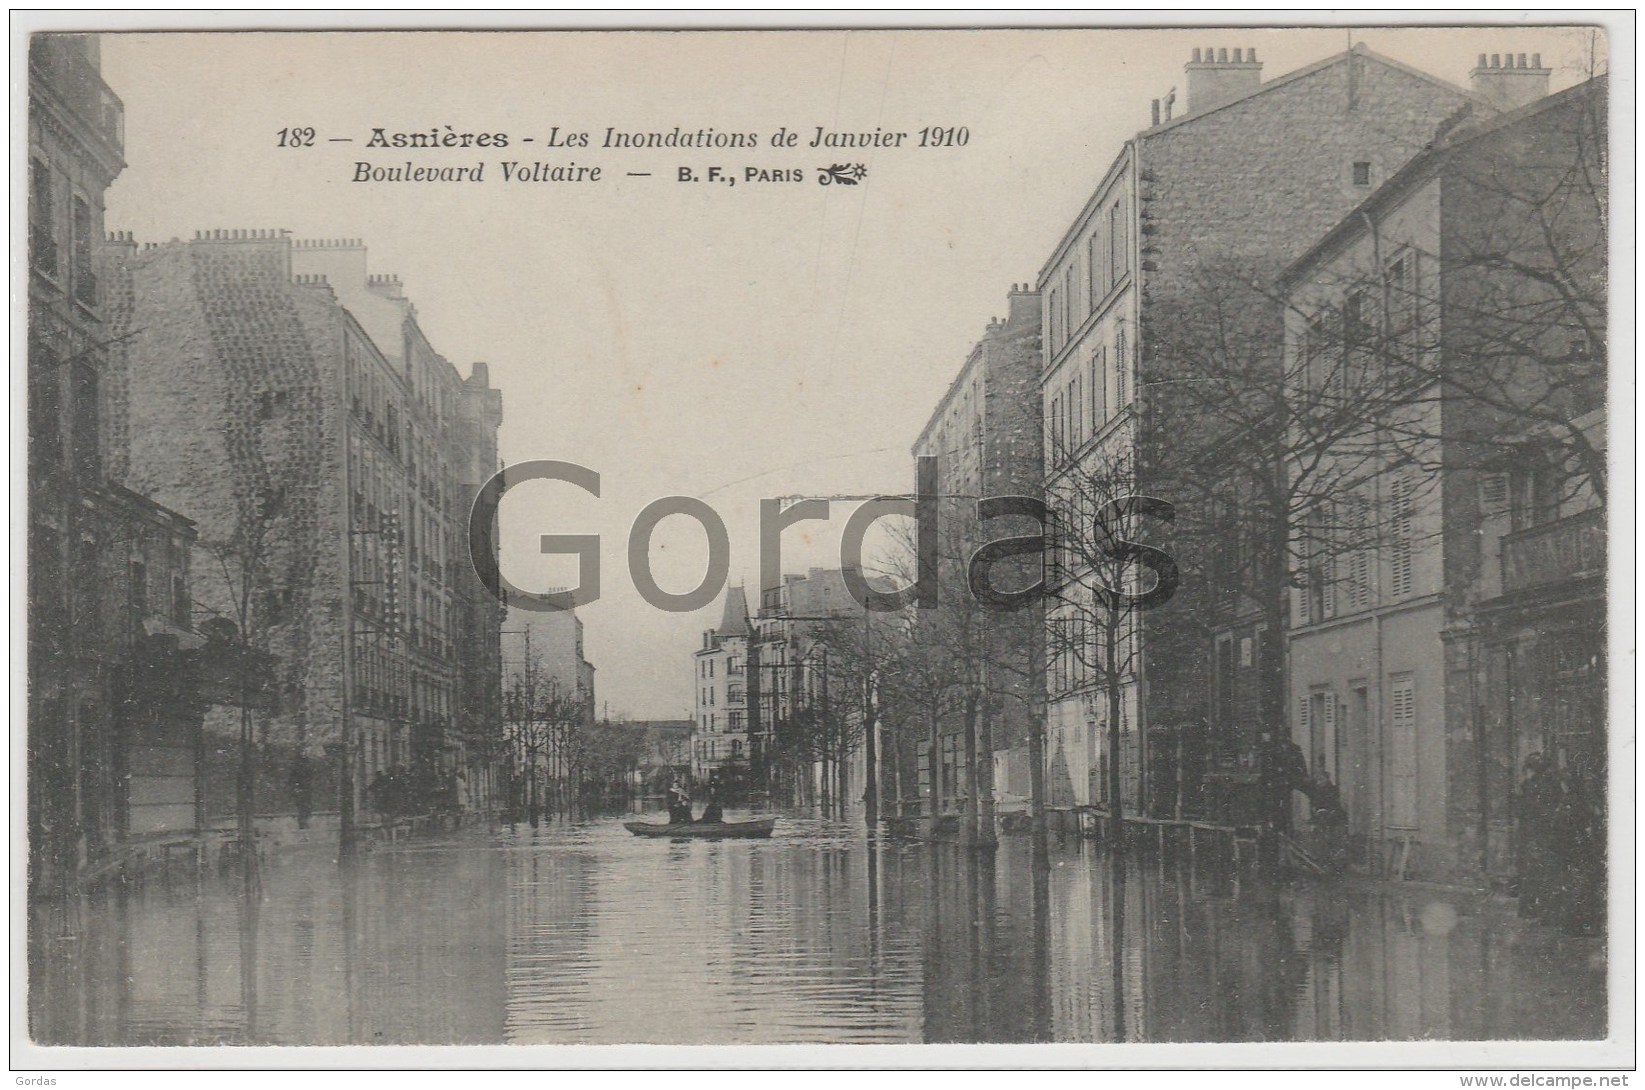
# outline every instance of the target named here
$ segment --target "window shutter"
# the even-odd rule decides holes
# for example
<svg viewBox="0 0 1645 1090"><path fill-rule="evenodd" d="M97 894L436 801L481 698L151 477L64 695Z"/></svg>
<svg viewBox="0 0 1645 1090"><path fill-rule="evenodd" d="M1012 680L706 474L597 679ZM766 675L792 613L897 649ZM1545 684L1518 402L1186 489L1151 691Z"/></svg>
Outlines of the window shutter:
<svg viewBox="0 0 1645 1090"><path fill-rule="evenodd" d="M1312 623L1311 612L1310 591L1306 578L1302 587L1293 587L1292 591L1296 602L1296 612L1298 623L1303 626Z"/></svg>
<svg viewBox="0 0 1645 1090"><path fill-rule="evenodd" d="M1101 428L1107 417L1106 406L1106 375L1104 371L1103 349L1099 347L1093 353L1090 363L1091 422L1093 432Z"/></svg>
<svg viewBox="0 0 1645 1090"><path fill-rule="evenodd" d="M1509 478L1507 474L1489 474L1482 477L1480 483L1480 500L1483 516L1489 517L1506 513L1509 503Z"/></svg>
<svg viewBox="0 0 1645 1090"><path fill-rule="evenodd" d="M1319 749L1319 761L1323 763L1323 767L1335 778L1334 759L1337 743L1337 704L1334 691L1328 690L1324 693L1323 708L1324 720L1322 734L1322 743ZM1317 762L1313 770L1317 774L1322 764Z"/></svg>
<svg viewBox="0 0 1645 1090"><path fill-rule="evenodd" d="M1123 408L1129 403L1128 388L1128 373L1129 369L1126 336L1126 331L1122 325L1115 334L1114 363L1116 378L1116 408Z"/></svg>
<svg viewBox="0 0 1645 1090"><path fill-rule="evenodd" d="M1402 475L1395 478L1392 483L1393 518L1391 528L1394 539L1390 560L1390 594L1396 598L1408 596L1412 592L1413 586L1411 537L1413 528L1411 493L1412 485L1409 477Z"/></svg>
<svg viewBox="0 0 1645 1090"><path fill-rule="evenodd" d="M1310 694L1305 692L1300 695L1298 701L1298 729L1297 734L1305 739L1311 736Z"/></svg>
<svg viewBox="0 0 1645 1090"><path fill-rule="evenodd" d="M1392 770L1391 824L1407 828L1416 826L1417 746L1414 701L1414 679L1409 675L1395 676L1391 682Z"/></svg>

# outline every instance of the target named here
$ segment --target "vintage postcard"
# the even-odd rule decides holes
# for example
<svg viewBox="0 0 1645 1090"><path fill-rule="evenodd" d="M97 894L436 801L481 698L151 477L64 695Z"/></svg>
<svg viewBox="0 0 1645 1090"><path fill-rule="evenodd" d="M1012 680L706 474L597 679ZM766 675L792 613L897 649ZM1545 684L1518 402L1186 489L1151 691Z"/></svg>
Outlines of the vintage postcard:
<svg viewBox="0 0 1645 1090"><path fill-rule="evenodd" d="M1632 616L1632 23L1503 17L1464 26L1311 25L659 27L66 21L14 25L13 633L13 1065L33 1070L138 1066L542 1066L623 1061L585 1046L714 1046L634 1063L1627 1069L1634 1061Z"/></svg>

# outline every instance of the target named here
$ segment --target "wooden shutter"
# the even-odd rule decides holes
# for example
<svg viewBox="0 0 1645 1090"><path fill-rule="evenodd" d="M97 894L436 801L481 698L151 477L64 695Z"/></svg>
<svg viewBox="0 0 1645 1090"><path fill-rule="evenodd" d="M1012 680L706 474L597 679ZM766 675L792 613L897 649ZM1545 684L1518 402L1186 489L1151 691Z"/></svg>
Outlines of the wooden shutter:
<svg viewBox="0 0 1645 1090"><path fill-rule="evenodd" d="M1417 740L1414 698L1414 679L1408 674L1394 676L1391 680L1390 815L1389 824L1403 828L1414 828L1417 823Z"/></svg>
<svg viewBox="0 0 1645 1090"><path fill-rule="evenodd" d="M1393 539L1390 555L1390 595L1396 598L1408 596L1413 591L1412 552L1413 517L1412 512L1412 480L1402 473L1391 481L1392 517L1390 527Z"/></svg>
<svg viewBox="0 0 1645 1090"><path fill-rule="evenodd" d="M1352 609L1365 609L1369 604L1368 554L1364 548L1357 548L1348 558L1349 603Z"/></svg>
<svg viewBox="0 0 1645 1090"><path fill-rule="evenodd" d="M1093 352L1089 365L1090 371L1089 378L1091 402L1091 424L1093 432L1099 430L1106 421L1106 375L1104 371L1104 351L1100 347Z"/></svg>
<svg viewBox="0 0 1645 1090"><path fill-rule="evenodd" d="M1126 331L1122 323L1115 334L1114 364L1116 376L1116 407L1122 408L1129 403L1128 388L1128 373L1129 369L1126 336Z"/></svg>
<svg viewBox="0 0 1645 1090"><path fill-rule="evenodd" d="M1320 762L1313 770L1316 774L1321 766L1332 775L1333 782L1336 778L1337 724L1337 701L1333 690L1327 690L1323 695L1324 724L1322 730L1322 744L1320 748Z"/></svg>

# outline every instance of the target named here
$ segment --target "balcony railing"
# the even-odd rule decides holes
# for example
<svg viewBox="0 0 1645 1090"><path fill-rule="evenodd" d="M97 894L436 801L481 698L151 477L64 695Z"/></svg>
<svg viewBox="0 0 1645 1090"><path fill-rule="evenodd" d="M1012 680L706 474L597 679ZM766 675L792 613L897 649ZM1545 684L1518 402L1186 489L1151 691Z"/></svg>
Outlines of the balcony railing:
<svg viewBox="0 0 1645 1090"><path fill-rule="evenodd" d="M1588 575L1603 573L1606 563L1606 529L1603 509L1595 509L1547 524L1512 533L1502 539L1502 584L1505 593L1540 587Z"/></svg>
<svg viewBox="0 0 1645 1090"><path fill-rule="evenodd" d="M30 48L30 64L33 74L59 95L69 110L82 119L100 136L109 142L117 153L124 152L124 114L122 102L102 79L98 70L71 35L38 35Z"/></svg>

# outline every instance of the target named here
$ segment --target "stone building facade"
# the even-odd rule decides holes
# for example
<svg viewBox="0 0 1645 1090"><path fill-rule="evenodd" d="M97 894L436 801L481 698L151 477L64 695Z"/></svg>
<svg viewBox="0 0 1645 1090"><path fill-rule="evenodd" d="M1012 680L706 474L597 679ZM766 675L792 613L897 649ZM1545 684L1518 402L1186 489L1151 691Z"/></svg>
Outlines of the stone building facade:
<svg viewBox="0 0 1645 1090"><path fill-rule="evenodd" d="M1167 535L1184 578L1170 602L1132 618L1121 685L1121 794L1127 810L1171 814L1201 807L1200 784L1217 758L1236 763L1263 723L1214 721L1214 648L1222 632L1252 646L1252 667L1278 677L1278 623L1259 618L1277 607L1234 608L1214 624L1213 591L1200 576L1209 565L1194 549L1192 490L1172 478L1194 459L1185 447L1217 433L1213 414L1184 414L1194 361L1178 351L1185 319L1210 280L1231 275L1244 284L1268 280L1431 140L1442 122L1470 99L1468 92L1357 46L1353 50L1264 83L1254 50L1198 49L1186 67L1186 112L1175 117L1174 93L1145 130L1127 142L1043 268L1037 286L1044 308L1043 404L1045 420L1047 501L1083 525L1090 506L1123 491L1158 496L1177 504L1177 520ZM1046 665L1051 798L1067 805L1103 805L1108 794L1107 697L1082 655L1048 652ZM1271 303L1244 317L1250 338L1274 360L1282 338L1280 308ZM1092 611L1073 606L1050 610L1047 631L1073 633L1051 644L1084 648Z"/></svg>
<svg viewBox="0 0 1645 1090"><path fill-rule="evenodd" d="M504 787L500 779L504 752L498 724L502 723L502 626L506 619L506 606L486 587L465 554L460 554L452 585L452 609L456 627L454 639L470 669L458 672L456 697L458 730L466 752L461 787L468 809L492 809L501 804ZM488 364L477 361L460 386L455 404L454 431L459 440L449 447L460 548L467 537L462 505L471 502L491 476L502 469L496 441L503 413L501 392L490 385Z"/></svg>
<svg viewBox="0 0 1645 1090"><path fill-rule="evenodd" d="M142 245L123 235L104 248L102 266L111 299L111 435L122 478L190 515L198 525L196 611L236 623L250 646L279 660L278 709L258 716L260 811L353 809L368 820L372 803L364 786L395 769L416 780L422 807L456 806L491 756L483 744L501 725L482 721L483 701L471 687L466 717L460 697L466 684L500 692L499 611L475 607L466 531L472 478L494 463L500 404L481 367L467 382L429 344L397 278L367 275L365 248L355 239L296 243L284 230L217 230L187 241ZM225 716L208 719L207 732L220 743L232 732ZM233 747L217 743L208 758L225 759ZM207 801L215 812L228 802L222 792Z"/></svg>
<svg viewBox="0 0 1645 1090"><path fill-rule="evenodd" d="M809 568L804 574L784 573L780 585L762 587L759 610L752 616L746 668L746 699L750 736L750 773L756 788L795 805L825 803L843 813L846 806L865 797L867 761L860 677L842 658L861 656L844 648L847 641L856 646L854 633L864 630L864 611L851 592L852 581L861 575L855 570Z"/></svg>
<svg viewBox="0 0 1645 1090"><path fill-rule="evenodd" d="M1398 419L1345 505L1355 501L1390 533L1344 547L1304 523L1297 534L1317 538L1315 575L1293 595L1288 639L1291 736L1339 783L1355 841L1368 863L1408 874L1511 877L1514 871L1517 778L1530 754L1543 754L1582 791L1602 798L1608 765L1605 698L1605 372L1602 339L1606 312L1602 150L1605 145L1605 83L1598 79L1496 117L1487 114L1459 125L1344 220L1287 273L1290 351L1305 352L1320 329L1342 330L1346 310L1391 339L1342 365L1410 375L1411 389L1376 410ZM1549 73L1539 65L1487 66L1487 80L1511 70L1520 92L1545 92Z"/></svg>
<svg viewBox="0 0 1645 1090"><path fill-rule="evenodd" d="M195 828L198 783L192 723L201 695L190 682L197 655L174 663L171 700L145 685L151 663L184 645L203 646L191 623L190 550L197 529L187 518L122 485L110 457L107 411L110 343L119 336L105 319L106 287L99 277L94 257L103 237L104 192L123 167L123 104L101 78L96 36L44 34L31 38L28 56L28 778L29 883L32 895L54 892L114 859L125 841L148 833Z"/></svg>
<svg viewBox="0 0 1645 1090"><path fill-rule="evenodd" d="M1026 284L1011 286L1005 318L992 320L938 403L911 450L915 458L936 458L942 586L950 588L938 609L919 614L913 634L918 640L921 624L934 639L960 643L953 649L976 668L974 679L983 695L977 726L982 743L972 742L987 769L969 767L966 715L946 715L941 721L935 750L940 774L933 780L933 743L923 723L883 725L881 794L888 817L912 817L954 812L973 785L990 790L995 807L1002 813L1026 809L1030 798L1035 727L1043 713L1042 619L1037 605L1006 613L986 610L964 589L969 558L983 543L1037 530L1019 517L979 521L976 508L980 498L1042 495L1044 467L1039 390L1041 309L1039 297ZM996 565L989 575L1000 590L1020 590L1041 577L1038 557L1027 567L1008 561Z"/></svg>
<svg viewBox="0 0 1645 1090"><path fill-rule="evenodd" d="M744 588L737 586L728 589L720 625L704 632L701 646L693 655L694 683L693 714L689 739L689 762L692 781L703 784L723 782L742 784L748 773L751 757L749 709L749 643L753 635Z"/></svg>

